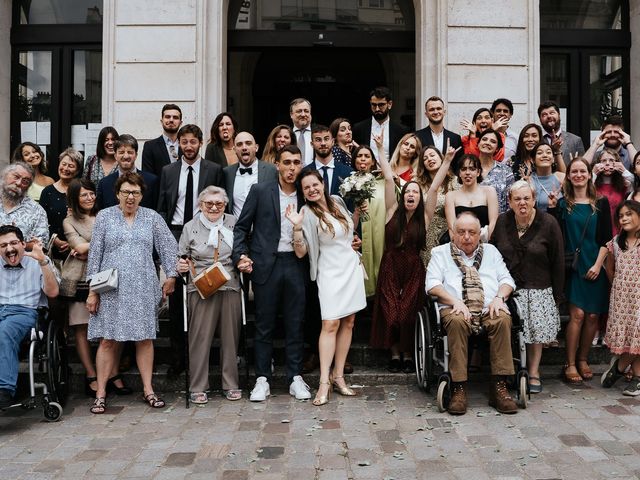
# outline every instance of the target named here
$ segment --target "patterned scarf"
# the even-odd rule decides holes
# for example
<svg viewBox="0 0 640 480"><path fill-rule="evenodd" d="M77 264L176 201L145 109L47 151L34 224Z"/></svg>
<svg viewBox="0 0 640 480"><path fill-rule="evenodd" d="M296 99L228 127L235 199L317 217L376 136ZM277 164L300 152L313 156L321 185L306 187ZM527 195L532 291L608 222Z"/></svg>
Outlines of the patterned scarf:
<svg viewBox="0 0 640 480"><path fill-rule="evenodd" d="M467 266L463 261L461 252L453 242L450 242L450 249L451 255L455 263L463 275L462 286L463 301L469 310L472 316L471 321L471 328L474 333L478 333L481 328L481 321L482 311L484 307L484 291L478 271L482 261L483 255L483 244L480 243L475 255L472 267Z"/></svg>

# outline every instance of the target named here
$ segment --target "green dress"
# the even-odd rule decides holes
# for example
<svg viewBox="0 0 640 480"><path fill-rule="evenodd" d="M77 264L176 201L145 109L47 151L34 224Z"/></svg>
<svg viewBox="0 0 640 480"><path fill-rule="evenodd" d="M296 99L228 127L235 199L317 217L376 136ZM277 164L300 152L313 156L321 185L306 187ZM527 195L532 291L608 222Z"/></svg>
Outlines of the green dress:
<svg viewBox="0 0 640 480"><path fill-rule="evenodd" d="M596 240L597 218L601 213L597 212L591 218L582 243L577 272L573 271L567 284L567 298L570 303L589 313L600 314L608 312L608 281L604 269L600 273L595 281L587 281L584 277L587 272L596 261L600 247ZM570 214L565 208L564 215L566 237L565 252L573 252L579 244L585 224L592 213L592 207L588 204L576 204ZM564 200L559 203L564 207Z"/></svg>
<svg viewBox="0 0 640 480"><path fill-rule="evenodd" d="M367 297L375 295L379 269L384 249L385 221L386 217L385 194L385 181L383 177L376 181L376 188L374 196L369 202L368 211L369 215L369 219L360 223L362 235L362 255L361 260L368 277L365 281L365 291Z"/></svg>

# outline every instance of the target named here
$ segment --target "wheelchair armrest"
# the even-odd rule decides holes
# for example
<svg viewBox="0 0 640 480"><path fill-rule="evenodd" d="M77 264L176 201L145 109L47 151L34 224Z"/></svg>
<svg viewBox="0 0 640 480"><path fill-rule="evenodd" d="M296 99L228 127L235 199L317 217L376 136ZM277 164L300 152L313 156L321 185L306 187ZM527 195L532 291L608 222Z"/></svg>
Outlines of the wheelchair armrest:
<svg viewBox="0 0 640 480"><path fill-rule="evenodd" d="M37 308L37 315L35 327L36 332L41 332L43 328L46 323L46 321L48 314L48 307L42 306L41 306Z"/></svg>

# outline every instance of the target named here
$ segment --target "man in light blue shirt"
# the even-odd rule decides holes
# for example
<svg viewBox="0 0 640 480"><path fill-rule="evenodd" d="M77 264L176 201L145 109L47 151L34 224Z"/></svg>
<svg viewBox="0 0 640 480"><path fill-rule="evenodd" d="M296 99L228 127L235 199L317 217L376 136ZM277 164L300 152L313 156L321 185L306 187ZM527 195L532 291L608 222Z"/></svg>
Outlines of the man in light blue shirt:
<svg viewBox="0 0 640 480"><path fill-rule="evenodd" d="M41 241L36 239L30 252L25 251L26 244L22 231L13 225L1 225L0 230L0 366L0 409L9 407L15 394L18 372L18 355L20 343L37 321L37 307L47 305L47 297L54 297L58 295L59 287L59 277L49 258L44 254Z"/></svg>

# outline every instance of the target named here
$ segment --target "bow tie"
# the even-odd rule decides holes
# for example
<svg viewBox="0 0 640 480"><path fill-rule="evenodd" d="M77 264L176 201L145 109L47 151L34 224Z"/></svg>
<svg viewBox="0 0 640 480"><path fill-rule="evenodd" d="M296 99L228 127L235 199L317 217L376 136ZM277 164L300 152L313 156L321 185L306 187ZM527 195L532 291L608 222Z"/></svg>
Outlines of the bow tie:
<svg viewBox="0 0 640 480"><path fill-rule="evenodd" d="M4 265L4 268L7 269L22 269L23 267L20 263L14 266L7 264Z"/></svg>
<svg viewBox="0 0 640 480"><path fill-rule="evenodd" d="M242 168L241 166L239 169L240 175L245 175L243 174L248 173L250 176L252 173L252 167Z"/></svg>

